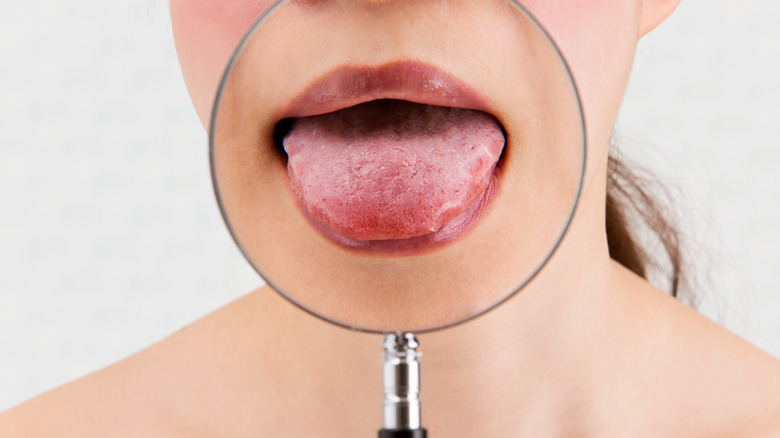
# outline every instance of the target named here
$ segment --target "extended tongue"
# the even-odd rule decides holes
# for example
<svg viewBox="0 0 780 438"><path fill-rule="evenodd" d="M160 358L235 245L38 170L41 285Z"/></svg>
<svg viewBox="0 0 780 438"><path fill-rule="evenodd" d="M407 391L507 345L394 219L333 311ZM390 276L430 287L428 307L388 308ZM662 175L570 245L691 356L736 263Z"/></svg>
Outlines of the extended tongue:
<svg viewBox="0 0 780 438"><path fill-rule="evenodd" d="M360 241L406 239L436 232L480 204L489 187L505 141L500 125L492 115L478 111L417 104L399 100L377 100L327 114L297 119L282 143L288 155L288 172L291 186L300 203L309 214L339 235Z"/></svg>

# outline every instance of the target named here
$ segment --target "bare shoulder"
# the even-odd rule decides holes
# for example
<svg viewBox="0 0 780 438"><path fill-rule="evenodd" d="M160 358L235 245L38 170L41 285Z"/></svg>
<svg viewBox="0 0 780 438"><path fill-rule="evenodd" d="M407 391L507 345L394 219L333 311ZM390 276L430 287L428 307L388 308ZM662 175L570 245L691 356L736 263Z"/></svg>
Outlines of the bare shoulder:
<svg viewBox="0 0 780 438"><path fill-rule="evenodd" d="M208 432L208 424L188 424L179 420L193 413L209 418L212 413L205 411L214 404L198 402L208 397L217 402L240 383L230 381L230 367L239 361L229 360L234 358L242 340L236 334L245 330L233 330L235 325L250 324L242 318L241 310L253 298L250 294L209 315L145 350L106 368L36 397L0 415L0 438L69 437L136 437L165 438L183 436L196 437ZM216 382L217 377L203 378L203 376L221 376L222 381ZM222 394L216 392L215 388L221 388Z"/></svg>
<svg viewBox="0 0 780 438"><path fill-rule="evenodd" d="M141 396L142 377L137 371L138 360L135 356L38 396L1 414L0 415L0 436L10 438L23 437L27 438L46 437L140 436L146 427L153 424L153 414L143 407ZM166 434L145 434L151 437L162 437Z"/></svg>
<svg viewBox="0 0 780 438"><path fill-rule="evenodd" d="M649 328L643 359L651 363L652 376L647 376L646 390L660 408L667 411L670 418L692 425L688 436L709 436L780 437L780 361L717 324L642 281L636 281L627 271L622 274L625 282L637 295L645 326Z"/></svg>

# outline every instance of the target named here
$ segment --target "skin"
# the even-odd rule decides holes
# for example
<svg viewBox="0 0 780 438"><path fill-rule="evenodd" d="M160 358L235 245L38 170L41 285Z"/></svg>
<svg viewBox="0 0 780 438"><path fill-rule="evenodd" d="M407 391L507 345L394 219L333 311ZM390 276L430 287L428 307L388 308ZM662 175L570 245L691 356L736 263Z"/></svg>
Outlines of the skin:
<svg viewBox="0 0 780 438"><path fill-rule="evenodd" d="M780 366L777 361L658 290L609 259L604 224L607 143L625 87L637 41L664 20L675 8L677 0L530 0L523 3L546 26L566 54L582 93L591 145L582 205L561 248L537 279L526 290L487 315L449 330L422 335L424 423L431 436L539 436L617 437L632 436L677 437L780 436ZM36 398L0 415L0 436L149 437L372 436L381 423L379 368L380 337L347 331L307 315L264 287L217 311L146 350L105 369ZM262 1L170 0L173 24L184 77L201 120L206 124L220 73L240 36L269 2ZM363 3L393 4L388 0Z"/></svg>

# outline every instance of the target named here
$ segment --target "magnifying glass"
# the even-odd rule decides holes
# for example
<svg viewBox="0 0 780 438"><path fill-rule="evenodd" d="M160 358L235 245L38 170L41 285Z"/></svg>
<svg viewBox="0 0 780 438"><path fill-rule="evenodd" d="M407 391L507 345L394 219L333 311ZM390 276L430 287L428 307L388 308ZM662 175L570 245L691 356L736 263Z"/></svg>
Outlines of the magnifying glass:
<svg viewBox="0 0 780 438"><path fill-rule="evenodd" d="M418 335L463 323L495 308L526 286L552 256L568 228L580 196L585 164L585 131L580 100L569 69L551 38L524 8L512 0L395 1L278 1L260 17L236 50L223 77L212 114L210 148L214 188L225 223L246 258L271 287L305 312L345 328L384 335L385 422L380 437L425 436L420 420Z"/></svg>

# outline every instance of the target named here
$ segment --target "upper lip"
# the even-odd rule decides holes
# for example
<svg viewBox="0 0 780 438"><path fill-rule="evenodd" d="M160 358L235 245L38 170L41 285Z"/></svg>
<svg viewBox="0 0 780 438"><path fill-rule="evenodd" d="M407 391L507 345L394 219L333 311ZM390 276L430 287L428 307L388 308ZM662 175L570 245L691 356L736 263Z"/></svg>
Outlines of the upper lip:
<svg viewBox="0 0 780 438"><path fill-rule="evenodd" d="M423 104L471 109L486 111L487 99L472 87L461 80L431 65L416 61L396 61L376 66L346 65L335 69L315 80L283 107L279 119L319 115L354 106L366 102L379 99L397 99Z"/></svg>

